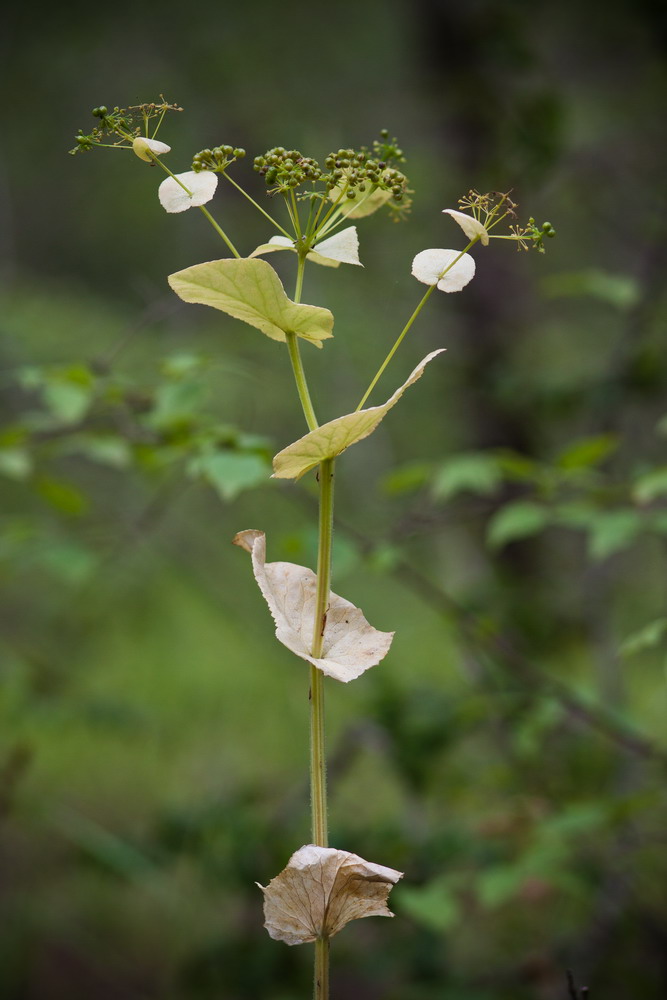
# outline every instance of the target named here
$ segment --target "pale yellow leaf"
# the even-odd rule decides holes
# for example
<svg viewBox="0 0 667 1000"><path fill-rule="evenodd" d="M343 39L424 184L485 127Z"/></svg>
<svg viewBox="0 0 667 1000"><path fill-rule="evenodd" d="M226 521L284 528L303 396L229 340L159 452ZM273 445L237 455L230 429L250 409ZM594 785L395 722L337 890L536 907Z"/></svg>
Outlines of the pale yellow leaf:
<svg viewBox="0 0 667 1000"><path fill-rule="evenodd" d="M311 569L287 562L265 563L266 544L264 532L252 529L237 533L233 541L251 554L254 576L274 618L277 639L299 657L311 663L325 674L342 682L347 682L360 676L364 671L380 662L389 650L394 633L379 632L368 623L359 608L330 591L321 656L316 658L312 654L317 585L317 576Z"/></svg>
<svg viewBox="0 0 667 1000"><path fill-rule="evenodd" d="M396 870L369 862L352 853L307 844L293 854L284 870L265 887L260 886L264 894L265 925L271 937L291 945L311 942L319 938L331 938L351 920L372 916L394 916L387 906L388 893L404 874Z"/></svg>
<svg viewBox="0 0 667 1000"><path fill-rule="evenodd" d="M291 444L277 454L273 460L275 478L298 478L323 460L335 457L352 445L370 435L376 428L390 409L396 404L407 388L420 378L427 364L445 349L439 349L429 354L413 371L407 380L384 404L347 414L322 425Z"/></svg>
<svg viewBox="0 0 667 1000"><path fill-rule="evenodd" d="M295 303L287 297L279 277L267 262L254 258L228 258L192 266L169 276L168 281L175 292L186 302L204 304L220 310L256 328L274 340L285 341L287 332L291 332L321 348L321 340L332 337L333 314L325 308Z"/></svg>

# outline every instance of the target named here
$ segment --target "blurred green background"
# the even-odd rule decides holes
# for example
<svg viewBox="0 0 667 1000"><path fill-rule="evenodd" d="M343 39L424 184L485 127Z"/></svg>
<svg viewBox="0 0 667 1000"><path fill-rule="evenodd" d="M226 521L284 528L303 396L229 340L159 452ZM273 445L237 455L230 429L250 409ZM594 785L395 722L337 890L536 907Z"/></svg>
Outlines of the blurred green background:
<svg viewBox="0 0 667 1000"><path fill-rule="evenodd" d="M269 456L304 432L284 348L224 316L179 302L165 283L167 273L221 255L219 241L198 213L167 217L156 200L157 172L116 151L67 157L77 128L92 128L91 107L155 100L161 92L187 109L166 122L172 167L183 170L201 147L226 142L249 150L234 174L257 198L265 197L250 158L279 143L322 160L330 149L369 142L386 126L406 151L415 207L406 224L375 216L359 224L363 269L309 270L303 298L334 310L336 337L320 352L303 349L320 419L350 410L423 291L409 274L413 255L424 247L462 245L460 231L441 213L470 188L512 190L523 217L549 218L559 233L543 258L499 244L476 249L477 277L459 296L435 295L377 390L384 400L429 350L448 348L374 435L338 463L335 590L361 606L376 628L398 631L388 659L350 686L328 684L332 844L407 873L391 897L396 920L352 923L333 942L333 997L358 1000L568 1000L567 970L594 998L658 1000L667 992L665 657L667 201L667 10L658 0L611 0L605 5L494 0L294 4L16 5L6 17L0 52L5 88L0 176L1 492L0 529L0 996L9 1000L289 1000L309 996L311 948L288 948L265 935L257 880L265 884L309 836L307 777L307 670L276 642L246 555L229 544L238 529L265 528L270 557L313 565L316 484L269 481ZM269 236L262 220L224 185L210 207L245 253ZM290 260L275 263L291 287Z"/></svg>

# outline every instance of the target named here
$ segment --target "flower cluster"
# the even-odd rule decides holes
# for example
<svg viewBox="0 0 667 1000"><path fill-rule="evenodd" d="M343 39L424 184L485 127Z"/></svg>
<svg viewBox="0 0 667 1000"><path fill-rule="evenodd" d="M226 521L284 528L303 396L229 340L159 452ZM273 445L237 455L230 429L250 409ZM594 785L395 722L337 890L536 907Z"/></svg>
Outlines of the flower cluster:
<svg viewBox="0 0 667 1000"><path fill-rule="evenodd" d="M285 193L307 183L322 182L327 195L332 201L369 203L370 195L379 192L387 197L373 199L372 210L385 203L395 210L401 209L404 215L409 206L407 178L394 164L404 162L403 152L395 139L389 140L387 131L383 129L380 140L374 140L372 152L365 146L359 149L341 148L326 155L324 172L317 161L296 150L287 150L283 147L275 147L254 159L254 168L265 180L270 194ZM302 197L322 197L321 192L310 192Z"/></svg>
<svg viewBox="0 0 667 1000"><path fill-rule="evenodd" d="M468 236L479 235L483 244L488 245L489 237L499 238L498 234L491 234L491 230L506 218L516 219L518 206L510 197L511 192L499 192L495 191L481 194L475 190L471 190L458 202L461 209L470 210L470 215L454 210L443 210L454 218ZM532 247L540 253L544 252L543 241L545 237L552 238L557 234L550 222L545 222L538 228L532 216L525 225L511 224L509 228L509 235L499 236L505 239L515 239L518 250L528 250Z"/></svg>
<svg viewBox="0 0 667 1000"><path fill-rule="evenodd" d="M403 198L408 180L399 170L388 166L386 161L378 160L369 156L366 150L341 149L336 153L330 153L325 162L331 173L324 178L328 188L340 187L347 181L346 198L353 199L365 192L370 185L392 193L394 200L399 201Z"/></svg>
<svg viewBox="0 0 667 1000"><path fill-rule="evenodd" d="M525 227L514 226L510 227L510 231L517 242L517 249L528 251L531 247L540 253L544 253L545 249L543 243L545 237L552 238L556 235L556 231L550 222L546 221L538 228L532 216Z"/></svg>
<svg viewBox="0 0 667 1000"><path fill-rule="evenodd" d="M389 141L387 130L382 130L380 140L374 140L372 154L365 146L358 150L342 149L328 155L324 163L330 172L323 177L332 197L369 202L371 195L384 195L384 198L375 197L372 203L381 202L403 216L407 214L411 201L408 197L408 179L394 164L405 162L402 149L398 146L395 138Z"/></svg>
<svg viewBox="0 0 667 1000"><path fill-rule="evenodd" d="M158 130L166 113L170 111L183 111L179 105L170 103L161 94L161 101L132 106L126 109L115 106L111 111L103 105L92 109L92 115L100 121L87 135L81 128L77 131L75 147L69 151L72 155L90 150L97 146L131 147L133 140L143 132L148 136L150 123L157 119L153 134L153 138ZM108 139L115 140L107 143Z"/></svg>
<svg viewBox="0 0 667 1000"><path fill-rule="evenodd" d="M287 151L284 147L279 146L268 150L265 154L255 157L253 167L264 179L272 194L283 192L293 189L308 181L317 182L322 175L321 167L314 159L305 156L298 150Z"/></svg>
<svg viewBox="0 0 667 1000"><path fill-rule="evenodd" d="M412 273L419 281L445 292L460 291L475 275L475 260L466 251L478 242L487 247L491 239L515 240L519 250L532 247L544 253L543 238L556 236L552 224L545 221L539 229L531 217L525 226L511 225L509 234L500 234L491 232L505 217L516 218L517 205L509 198L509 193L491 192L483 195L472 189L464 198L459 199L459 207L468 209L471 214L455 209L444 209L443 213L449 215L460 227L470 242L464 251L439 248L426 249L415 256L412 267Z"/></svg>
<svg viewBox="0 0 667 1000"><path fill-rule="evenodd" d="M191 169L196 173L207 170L219 173L223 173L229 165L237 160L245 157L246 153L245 149L225 144L211 149L207 148L197 153L193 158Z"/></svg>

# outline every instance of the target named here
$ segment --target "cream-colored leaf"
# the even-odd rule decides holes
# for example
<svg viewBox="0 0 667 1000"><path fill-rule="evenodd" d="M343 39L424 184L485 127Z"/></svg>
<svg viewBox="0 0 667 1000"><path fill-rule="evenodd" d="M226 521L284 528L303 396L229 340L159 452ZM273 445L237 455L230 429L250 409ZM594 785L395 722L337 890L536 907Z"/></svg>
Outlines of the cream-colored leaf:
<svg viewBox="0 0 667 1000"><path fill-rule="evenodd" d="M202 206L211 200L215 193L218 182L217 175L209 171L188 171L167 178L161 183L158 189L158 196L161 204L166 211L171 214L179 213L194 207Z"/></svg>
<svg viewBox="0 0 667 1000"><path fill-rule="evenodd" d="M325 674L342 682L347 682L360 676L364 671L380 662L389 650L394 634L377 631L367 622L361 610L346 600L330 591L321 656L316 658L312 654L317 585L317 576L310 569L287 562L265 563L266 540L263 532L252 529L237 533L233 541L250 553L255 578L268 605L276 626L276 638L298 656L311 663Z"/></svg>
<svg viewBox="0 0 667 1000"><path fill-rule="evenodd" d="M456 221L463 231L466 236L471 240L479 237L482 245L489 245L489 233L481 222L475 218L457 210L449 209L444 209L443 213L448 214Z"/></svg>
<svg viewBox="0 0 667 1000"><path fill-rule="evenodd" d="M273 252L285 250L295 250L293 241L283 236L277 235L270 238L268 242L260 245L247 256L252 258Z"/></svg>
<svg viewBox="0 0 667 1000"><path fill-rule="evenodd" d="M404 873L387 867L368 862L355 854L330 848L306 845L293 854L284 870L265 887L259 886L264 894L265 926L272 938L293 945L311 942L319 938L331 938L351 920L372 916L394 916L386 904L391 887L401 879Z"/></svg>
<svg viewBox="0 0 667 1000"><path fill-rule="evenodd" d="M274 340L286 341L286 332L291 332L321 348L321 340L332 337L333 314L325 308L295 303L287 297L278 275L267 262L254 258L228 258L192 266L169 276L168 281L175 292L186 302L204 304L220 310L256 328Z"/></svg>
<svg viewBox="0 0 667 1000"><path fill-rule="evenodd" d="M438 289L447 292L459 291L469 283L475 273L475 261L469 254L454 250L434 248L424 250L415 256L412 266L412 274L420 281L429 285L437 285Z"/></svg>
<svg viewBox="0 0 667 1000"><path fill-rule="evenodd" d="M351 226L315 245L307 255L307 259L324 266L337 267L342 263L347 263L362 266L358 254L358 236L356 227ZM250 258L280 250L291 250L296 253L295 242L286 237L277 235L271 238L268 242L257 247L249 256Z"/></svg>
<svg viewBox="0 0 667 1000"><path fill-rule="evenodd" d="M353 264L363 266L360 261L358 252L359 242L356 227L351 226L316 244L313 249L313 254L331 261Z"/></svg>
<svg viewBox="0 0 667 1000"><path fill-rule="evenodd" d="M137 136L133 141L132 148L136 155L145 161L152 162L154 157L171 151L171 147L165 143L158 140L140 136Z"/></svg>
<svg viewBox="0 0 667 1000"><path fill-rule="evenodd" d="M445 349L439 349L429 354L413 371L407 380L384 404L344 415L322 425L291 444L274 456L273 462L275 478L298 478L323 460L335 457L352 445L370 435L376 428L390 409L396 404L407 388L420 378L427 364Z"/></svg>
<svg viewBox="0 0 667 1000"><path fill-rule="evenodd" d="M252 258L269 253L282 250L289 250L296 252L294 241L282 236L273 236L268 243L259 245L248 257ZM327 258L319 255L313 249L307 254L307 259L315 263L325 266L336 268L340 266L340 261Z"/></svg>

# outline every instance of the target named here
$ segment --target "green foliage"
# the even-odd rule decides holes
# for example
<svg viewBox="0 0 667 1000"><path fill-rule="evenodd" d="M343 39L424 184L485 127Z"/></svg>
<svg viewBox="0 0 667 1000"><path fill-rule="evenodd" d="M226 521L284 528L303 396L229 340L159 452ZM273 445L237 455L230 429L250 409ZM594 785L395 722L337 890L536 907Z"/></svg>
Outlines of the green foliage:
<svg viewBox="0 0 667 1000"><path fill-rule="evenodd" d="M536 503L527 500L511 502L502 507L489 523L487 536L489 545L494 548L499 548L511 542L526 538L537 534L548 525L550 518L548 509Z"/></svg>
<svg viewBox="0 0 667 1000"><path fill-rule="evenodd" d="M543 279L543 285L546 295L552 298L565 297L590 296L621 311L635 307L640 300L641 292L638 282L629 275L609 273L593 268L581 271L555 274Z"/></svg>
<svg viewBox="0 0 667 1000"><path fill-rule="evenodd" d="M467 491L480 495L493 494L502 482L502 474L497 456L493 454L479 453L464 453L454 456L441 463L434 473L431 482L431 493L435 500L447 500L460 493Z"/></svg>

